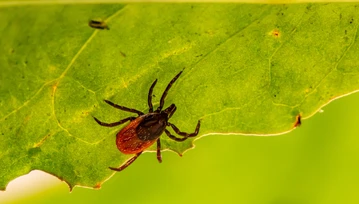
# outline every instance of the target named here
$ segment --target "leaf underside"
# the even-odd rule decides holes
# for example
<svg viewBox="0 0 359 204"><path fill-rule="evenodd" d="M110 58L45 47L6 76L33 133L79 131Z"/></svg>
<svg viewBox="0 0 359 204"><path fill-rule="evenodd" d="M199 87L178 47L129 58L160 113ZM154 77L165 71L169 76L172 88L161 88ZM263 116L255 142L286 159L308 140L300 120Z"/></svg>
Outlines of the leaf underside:
<svg viewBox="0 0 359 204"><path fill-rule="evenodd" d="M184 68L184 72L169 92L165 106L175 103L178 109L170 121L185 132L193 132L199 118L202 123L199 137L211 134L256 134L269 135L288 131L296 127L298 117L307 118L333 99L358 90L359 86L359 43L358 38L359 14L359 4L347 3L325 4L262 5L258 4L162 4L46 5L0 7L0 39L1 43L0 70L0 189L5 189L9 181L32 170L37 169L53 174L68 183L71 189L76 185L97 188L114 173L107 168L119 166L133 155L120 154L115 145L115 134L127 124L112 128L101 127L93 120L92 115L105 122L114 122L134 114L117 110L102 101L106 99L121 105L148 112L147 101L148 90L153 80L158 79L153 98L156 107L163 91L171 79ZM161 139L163 149L168 149L181 154L193 146L193 139L182 142L176 142L163 135ZM92 29L87 23L92 19L102 20L108 25L109 30Z"/></svg>

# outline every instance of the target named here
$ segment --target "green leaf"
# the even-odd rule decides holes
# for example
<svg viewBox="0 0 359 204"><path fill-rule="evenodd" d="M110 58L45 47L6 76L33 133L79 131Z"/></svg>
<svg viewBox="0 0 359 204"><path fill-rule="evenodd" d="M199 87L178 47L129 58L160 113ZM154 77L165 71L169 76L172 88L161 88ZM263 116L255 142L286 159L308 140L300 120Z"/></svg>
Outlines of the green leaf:
<svg viewBox="0 0 359 204"><path fill-rule="evenodd" d="M169 92L165 106L175 103L178 109L170 121L186 132L193 132L198 120L203 120L198 138L207 135L257 135L269 135L283 133L291 130L296 126L298 117L308 118L333 99L358 90L359 86L359 44L358 40L359 4L304 4L282 5L238 4L138 4L6 6L0 7L0 38L1 46L0 67L0 188L4 189L10 180L36 169L51 173L68 183L71 189L76 185L97 188L114 173L108 167L118 167L133 155L121 154L116 148L115 139L116 133L126 125L112 128L100 126L93 120L92 115L105 122L113 122L134 115L114 108L103 102L106 98L115 103L147 112L147 96L149 87L154 80L159 79L154 91L154 105L158 105L162 93L170 80L185 67L184 72ZM163 135L161 139L163 149L169 149L180 154L193 147L192 140L176 142ZM100 30L89 27L88 23L90 19L104 20L110 30Z"/></svg>

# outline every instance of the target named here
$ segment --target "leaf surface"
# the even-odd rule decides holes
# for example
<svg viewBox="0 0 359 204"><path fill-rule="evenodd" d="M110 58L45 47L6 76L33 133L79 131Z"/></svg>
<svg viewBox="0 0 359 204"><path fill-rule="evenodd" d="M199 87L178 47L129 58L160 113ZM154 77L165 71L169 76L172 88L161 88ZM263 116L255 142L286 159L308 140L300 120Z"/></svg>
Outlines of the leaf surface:
<svg viewBox="0 0 359 204"><path fill-rule="evenodd" d="M72 188L76 185L97 188L114 173L108 167L118 167L132 156L120 154L115 145L115 134L126 125L110 128L100 126L93 120L92 115L105 122L114 122L133 115L116 109L103 102L105 98L117 104L148 112L147 101L148 90L153 80L158 79L153 98L155 107L159 105L161 94L171 79L184 68L184 72L169 92L165 106L175 103L178 109L170 121L185 132L193 132L199 118L202 123L199 137L212 134L219 135L233 134L238 135L272 135L292 130L298 122L298 117L308 118L333 99L358 90L359 86L359 44L357 35L359 23L359 4L304 4L282 5L240 4L132 4L0 6L0 16L3 22L0 26L0 67L0 188L4 190L8 182L35 169L43 170L64 180ZM169 149L181 154L193 146L193 139L182 142L176 142L163 135L161 139L163 149ZM110 30L100 30L89 27L88 22L92 19L103 20ZM156 150L153 145L149 150Z"/></svg>

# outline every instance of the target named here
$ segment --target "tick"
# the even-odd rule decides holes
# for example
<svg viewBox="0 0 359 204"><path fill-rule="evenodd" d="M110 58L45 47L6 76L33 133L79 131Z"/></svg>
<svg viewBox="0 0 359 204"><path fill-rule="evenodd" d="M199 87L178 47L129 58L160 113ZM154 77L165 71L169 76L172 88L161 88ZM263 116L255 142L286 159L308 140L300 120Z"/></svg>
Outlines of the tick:
<svg viewBox="0 0 359 204"><path fill-rule="evenodd" d="M117 147L123 154L136 154L119 168L109 167L112 170L117 171L121 171L127 167L137 159L142 153L146 149L156 142L157 142L157 159L160 163L162 162L160 137L164 131L168 137L178 142L182 142L191 137L197 136L200 128L200 121L198 121L195 131L192 133L181 132L176 126L168 121L172 116L176 110L175 104L172 104L167 108L163 110L164 102L169 90L182 73L182 70L170 81L161 97L159 106L154 112L152 102L152 92L157 82L157 78L152 84L148 93L148 99L149 113L146 114L140 111L115 104L109 100L104 100L106 103L121 110L137 114L137 117L129 117L113 123L104 123L94 117L95 121L101 126L112 127L117 126L130 120L130 123L117 133L116 140ZM179 135L183 137L179 138L173 135L165 128L170 127Z"/></svg>

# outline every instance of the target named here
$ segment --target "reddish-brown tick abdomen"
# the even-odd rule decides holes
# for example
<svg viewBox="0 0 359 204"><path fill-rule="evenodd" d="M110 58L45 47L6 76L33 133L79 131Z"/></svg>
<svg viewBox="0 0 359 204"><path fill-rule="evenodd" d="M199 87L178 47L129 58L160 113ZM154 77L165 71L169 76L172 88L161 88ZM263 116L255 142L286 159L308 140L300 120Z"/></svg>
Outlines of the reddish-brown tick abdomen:
<svg viewBox="0 0 359 204"><path fill-rule="evenodd" d="M156 140L152 140L144 141L139 139L137 135L137 131L136 130L138 125L142 122L143 118L144 117L139 117L132 121L117 134L116 143L118 148L122 153L127 154L135 154L140 152L146 149L151 146L154 142L158 141Z"/></svg>

